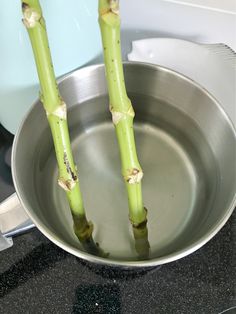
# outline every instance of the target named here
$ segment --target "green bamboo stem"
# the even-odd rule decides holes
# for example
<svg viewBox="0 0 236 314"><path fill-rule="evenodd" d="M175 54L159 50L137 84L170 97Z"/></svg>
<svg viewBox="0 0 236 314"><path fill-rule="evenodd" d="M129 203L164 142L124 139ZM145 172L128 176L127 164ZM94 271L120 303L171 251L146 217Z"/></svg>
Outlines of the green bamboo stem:
<svg viewBox="0 0 236 314"><path fill-rule="evenodd" d="M150 246L148 238L148 231L147 224L145 221L142 225L141 223L138 227L134 227L133 225L133 232L135 243L135 249L138 255L139 259L144 260L148 259L149 258L150 250Z"/></svg>
<svg viewBox="0 0 236 314"><path fill-rule="evenodd" d="M136 227L146 221L146 211L143 205L141 181L143 173L137 157L134 135L133 126L134 111L130 100L127 95L125 86L122 62L120 40L120 26L119 5L119 1L115 0L99 0L99 22L101 31L103 46L104 58L110 103L110 110L112 114L112 119L114 124L119 145L122 167L122 174L125 181L128 194L129 212L131 223Z"/></svg>
<svg viewBox="0 0 236 314"><path fill-rule="evenodd" d="M91 223L87 221L80 189L76 166L73 159L67 121L67 112L66 105L62 99L59 92L53 68L47 35L46 28L39 1L37 0L22 0L23 22L27 29L30 39L33 51L41 89L41 100L45 109L53 138L56 155L59 171L59 177L58 182L61 187L65 190L74 221L74 231L78 238L82 241L91 237L93 228Z"/></svg>

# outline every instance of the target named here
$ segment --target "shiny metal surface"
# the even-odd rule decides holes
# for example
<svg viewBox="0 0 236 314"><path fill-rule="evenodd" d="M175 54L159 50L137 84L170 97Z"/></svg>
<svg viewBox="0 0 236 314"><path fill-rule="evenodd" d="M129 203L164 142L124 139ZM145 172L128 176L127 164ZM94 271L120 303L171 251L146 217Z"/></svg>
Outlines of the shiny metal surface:
<svg viewBox="0 0 236 314"><path fill-rule="evenodd" d="M128 91L136 111L135 126L137 149L144 172L143 188L145 205L148 209L148 227L151 250L150 258L144 261L140 261L134 248L134 242L128 218L128 210L126 194L120 172L119 154L114 130L109 111L104 69L102 65L94 66L78 70L64 78L60 84L60 90L69 108L68 115L73 149L78 166L85 206L89 217L95 225L94 237L103 249L111 254L105 259L85 253L73 234L71 217L64 193L56 184L57 170L50 133L42 106L37 102L24 121L15 139L13 150L13 178L18 195L25 209L38 228L52 241L74 255L94 262L128 266L151 266L170 262L193 252L213 237L229 218L235 206L236 176L235 162L236 158L236 135L231 123L217 102L207 92L190 80L172 71L161 67L143 64L127 63L125 67L125 77Z"/></svg>
<svg viewBox="0 0 236 314"><path fill-rule="evenodd" d="M5 236L11 236L16 235L28 230L34 226L32 222L29 218L21 204L15 192L13 194L1 203L0 204L0 232Z"/></svg>

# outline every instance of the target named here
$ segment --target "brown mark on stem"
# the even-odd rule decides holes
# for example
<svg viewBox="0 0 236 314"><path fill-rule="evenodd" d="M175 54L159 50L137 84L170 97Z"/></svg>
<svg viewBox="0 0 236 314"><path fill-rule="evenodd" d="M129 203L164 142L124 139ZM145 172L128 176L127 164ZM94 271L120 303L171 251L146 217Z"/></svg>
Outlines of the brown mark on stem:
<svg viewBox="0 0 236 314"><path fill-rule="evenodd" d="M22 3L22 10L26 10L24 9L29 8L29 5L27 3L23 2Z"/></svg>
<svg viewBox="0 0 236 314"><path fill-rule="evenodd" d="M146 228L147 224L147 210L144 206L145 217L144 215L144 220L142 222L138 223L134 223L131 218L130 216L129 218L133 228L137 230L141 229L139 230L141 230L145 228Z"/></svg>
<svg viewBox="0 0 236 314"><path fill-rule="evenodd" d="M64 151L63 161L64 159L64 165L65 163L67 173L70 175L73 181L77 181L78 177L77 176L73 171L71 168L67 155L66 151L65 153Z"/></svg>
<svg viewBox="0 0 236 314"><path fill-rule="evenodd" d="M69 174L71 178L66 180L62 177L58 179L58 183L60 187L64 189L66 191L70 191L75 187L77 182L78 182L78 176L75 174L70 165L70 163L67 156L67 154L64 150L63 160L65 167L66 165L66 170L68 174Z"/></svg>
<svg viewBox="0 0 236 314"><path fill-rule="evenodd" d="M140 229L144 229L146 227L147 223L147 219L146 218L143 222L136 224L132 223L133 228L138 229L136 230Z"/></svg>

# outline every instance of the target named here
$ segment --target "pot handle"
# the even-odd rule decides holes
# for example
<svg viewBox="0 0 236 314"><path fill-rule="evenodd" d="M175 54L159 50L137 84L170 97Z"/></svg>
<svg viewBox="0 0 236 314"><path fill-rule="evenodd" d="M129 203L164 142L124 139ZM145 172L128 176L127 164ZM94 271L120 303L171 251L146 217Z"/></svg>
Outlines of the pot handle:
<svg viewBox="0 0 236 314"><path fill-rule="evenodd" d="M0 238L8 238L23 233L32 228L35 227L35 226L26 213L19 200L15 192L13 194L1 203L0 204L0 233L1 237ZM0 249L1 251L1 246Z"/></svg>

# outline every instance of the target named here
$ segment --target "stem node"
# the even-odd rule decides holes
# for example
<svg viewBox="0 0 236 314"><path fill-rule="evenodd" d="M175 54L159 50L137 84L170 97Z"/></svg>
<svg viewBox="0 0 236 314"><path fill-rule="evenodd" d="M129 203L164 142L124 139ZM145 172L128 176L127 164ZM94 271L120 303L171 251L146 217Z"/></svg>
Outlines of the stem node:
<svg viewBox="0 0 236 314"><path fill-rule="evenodd" d="M68 192L73 190L76 185L77 181L77 180L70 179L66 180L63 178L59 178L58 180L58 184L64 191Z"/></svg>
<svg viewBox="0 0 236 314"><path fill-rule="evenodd" d="M124 174L124 180L130 184L135 184L140 183L143 177L143 173L141 169L133 168L131 169L127 169L126 174L125 176Z"/></svg>
<svg viewBox="0 0 236 314"><path fill-rule="evenodd" d="M111 104L109 108L112 115L112 121L115 126L122 120L127 118L128 117L134 118L135 114L131 102L130 105L127 111L119 111L115 110L113 106Z"/></svg>
<svg viewBox="0 0 236 314"><path fill-rule="evenodd" d="M22 4L23 18L22 20L26 28L34 28L38 22L39 22L42 17L41 13L35 9L30 7L29 5L23 2Z"/></svg>
<svg viewBox="0 0 236 314"><path fill-rule="evenodd" d="M110 8L111 12L112 12L117 15L119 15L119 0L110 0Z"/></svg>
<svg viewBox="0 0 236 314"><path fill-rule="evenodd" d="M46 111L47 116L52 115L56 116L61 119L66 120L67 118L67 109L66 105L64 101L63 102L62 100L61 105L60 105L52 112L50 112Z"/></svg>

